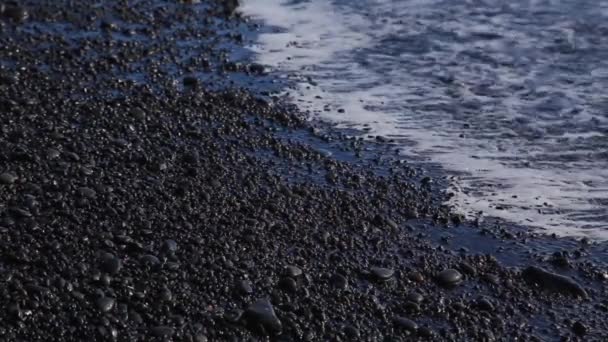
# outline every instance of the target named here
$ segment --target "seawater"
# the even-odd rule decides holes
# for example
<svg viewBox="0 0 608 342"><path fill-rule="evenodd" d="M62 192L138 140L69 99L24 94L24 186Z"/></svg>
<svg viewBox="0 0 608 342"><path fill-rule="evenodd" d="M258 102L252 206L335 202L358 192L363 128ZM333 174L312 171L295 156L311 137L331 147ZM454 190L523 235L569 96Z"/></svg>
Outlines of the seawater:
<svg viewBox="0 0 608 342"><path fill-rule="evenodd" d="M243 0L241 10L243 14L263 23L257 41L250 46L259 63L269 66L280 75L291 79L296 86L288 91L292 101L310 113L311 119L328 121L340 128L356 128L366 137L378 135L394 139L399 153L420 163L439 164L453 176L450 191L455 195L447 202L471 218L489 216L563 236L587 237L600 240L608 238L608 0L369 0L353 1L335 0Z"/></svg>

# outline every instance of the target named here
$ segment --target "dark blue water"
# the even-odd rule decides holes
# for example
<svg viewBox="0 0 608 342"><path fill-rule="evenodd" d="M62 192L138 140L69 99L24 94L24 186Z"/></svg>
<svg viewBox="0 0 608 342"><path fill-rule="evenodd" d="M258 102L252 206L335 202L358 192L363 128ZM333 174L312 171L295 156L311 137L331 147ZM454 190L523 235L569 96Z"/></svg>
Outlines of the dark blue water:
<svg viewBox="0 0 608 342"><path fill-rule="evenodd" d="M314 119L324 120L342 128L358 128L367 136L381 135L394 138L400 153L417 162L439 165L452 175L450 191L454 195L448 203L471 217L495 217L565 236L586 236L600 240L608 239L608 93L608 1L575 0L549 1L516 0L512 1L419 0L307 1L245 0L242 9L245 14L264 23L266 27L251 47L260 61L297 85L287 95Z"/></svg>

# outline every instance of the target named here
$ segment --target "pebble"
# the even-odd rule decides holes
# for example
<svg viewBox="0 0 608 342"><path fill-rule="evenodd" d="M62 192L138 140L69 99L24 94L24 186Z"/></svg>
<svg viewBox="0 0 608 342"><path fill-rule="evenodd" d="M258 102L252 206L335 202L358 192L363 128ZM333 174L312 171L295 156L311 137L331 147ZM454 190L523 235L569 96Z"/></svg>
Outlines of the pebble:
<svg viewBox="0 0 608 342"><path fill-rule="evenodd" d="M282 331L282 323L277 316L272 305L268 299L260 299L254 303L249 306L246 310L245 314L248 320L252 323L256 325L260 325L269 330L277 333Z"/></svg>
<svg viewBox="0 0 608 342"><path fill-rule="evenodd" d="M336 273L331 277L330 282L335 288L340 289L346 289L348 286L348 282L347 278L340 274Z"/></svg>
<svg viewBox="0 0 608 342"><path fill-rule="evenodd" d="M420 303L423 301L424 297L420 294L416 292L411 292L407 295L406 299L411 302L416 303Z"/></svg>
<svg viewBox="0 0 608 342"><path fill-rule="evenodd" d="M23 7L14 4L10 4L5 7L5 8L2 14L3 16L13 20L13 21L17 22L21 22L27 19L29 15L28 11Z"/></svg>
<svg viewBox="0 0 608 342"><path fill-rule="evenodd" d="M174 329L170 327L166 326L158 326L150 328L150 331L153 336L160 337L169 337L173 335L174 333Z"/></svg>
<svg viewBox="0 0 608 342"><path fill-rule="evenodd" d="M143 255L140 259L141 262L148 265L153 266L160 264L160 260L155 256L150 254Z"/></svg>
<svg viewBox="0 0 608 342"><path fill-rule="evenodd" d="M288 276L286 277L296 278L302 275L303 273L303 271L299 268L300 267L288 265L290 266L286 266L284 270L284 275Z"/></svg>
<svg viewBox="0 0 608 342"><path fill-rule="evenodd" d="M199 84L199 82L197 78L193 76L187 76L183 78L183 85L189 87L197 87Z"/></svg>
<svg viewBox="0 0 608 342"><path fill-rule="evenodd" d="M440 284L440 285L447 286L453 286L457 285L461 283L463 279L461 273L454 269L447 269L437 274L436 279Z"/></svg>
<svg viewBox="0 0 608 342"><path fill-rule="evenodd" d="M375 279L381 281L385 281L389 279L394 276L394 271L393 269L378 267L373 267L369 270Z"/></svg>
<svg viewBox="0 0 608 342"><path fill-rule="evenodd" d="M416 332L418 328L418 324L411 320L400 316L398 316L394 318L394 322L396 326L412 332Z"/></svg>
<svg viewBox="0 0 608 342"><path fill-rule="evenodd" d="M116 274L121 270L122 266L122 259L118 258L112 254L108 253L106 253L102 256L101 267L100 265L100 270L107 273L111 275L115 275Z"/></svg>
<svg viewBox="0 0 608 342"><path fill-rule="evenodd" d="M170 239L163 241L163 243L160 250L166 253L174 253L177 251L178 247L177 241Z"/></svg>
<svg viewBox="0 0 608 342"><path fill-rule="evenodd" d="M283 289L289 292L293 293L297 291L297 283L293 278L289 277L283 277L279 282L279 286Z"/></svg>
<svg viewBox="0 0 608 342"><path fill-rule="evenodd" d="M490 312L494 311L494 307L490 300L488 298L482 297L477 300L476 304L479 309Z"/></svg>
<svg viewBox="0 0 608 342"><path fill-rule="evenodd" d="M572 327L573 332L577 335L582 336L586 335L588 330L587 328L582 322L578 321L574 323Z"/></svg>
<svg viewBox="0 0 608 342"><path fill-rule="evenodd" d="M97 308L102 312L107 312L111 310L114 307L115 301L113 298L107 297L104 296L97 299L95 303L96 303Z"/></svg>
<svg viewBox="0 0 608 342"><path fill-rule="evenodd" d="M92 199L96 197L96 191L90 188L86 187L82 187L78 189L78 191L79 195L84 198Z"/></svg>
<svg viewBox="0 0 608 342"><path fill-rule="evenodd" d="M562 293L562 294L578 296L584 298L588 297L586 290L579 284L572 279L568 277L550 272L542 268L534 266L527 267L522 273L522 276L527 282L536 284L547 291Z"/></svg>
<svg viewBox="0 0 608 342"><path fill-rule="evenodd" d="M358 329L352 325L349 324L344 327L344 332L346 336L350 339L354 340L358 340L360 337L360 333L359 329Z"/></svg>
<svg viewBox="0 0 608 342"><path fill-rule="evenodd" d="M424 280L424 276L419 272L412 272L408 274L408 278L413 281L415 282L422 283Z"/></svg>
<svg viewBox="0 0 608 342"><path fill-rule="evenodd" d="M0 174L0 184L14 184L17 179L18 178L14 175L10 173L4 173Z"/></svg>
<svg viewBox="0 0 608 342"><path fill-rule="evenodd" d="M252 294L253 292L253 288L250 280L240 280L239 282L238 280L236 287L237 291L243 294Z"/></svg>

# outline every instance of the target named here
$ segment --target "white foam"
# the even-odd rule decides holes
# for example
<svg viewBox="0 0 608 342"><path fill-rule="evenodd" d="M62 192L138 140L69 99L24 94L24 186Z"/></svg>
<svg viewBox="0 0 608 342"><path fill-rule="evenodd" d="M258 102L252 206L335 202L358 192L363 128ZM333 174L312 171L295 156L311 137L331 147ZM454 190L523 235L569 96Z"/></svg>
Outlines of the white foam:
<svg viewBox="0 0 608 342"><path fill-rule="evenodd" d="M366 127L372 130L365 134L399 137L411 142L401 149L401 153L427 159L461 175L453 184L454 198L449 202L471 215L480 212L564 236L585 236L601 240L608 240L605 220L598 220L605 208L599 202L608 198L608 166L606 162L575 158L571 161L552 162L540 156L563 155L559 143L581 139L605 138L603 131L576 131L576 124L593 120L603 125L607 120L589 105L608 100L599 92L584 92L576 86L558 82L555 75L542 66L553 62L541 54L535 55L537 67L527 71L516 67L502 67L498 72L482 63L452 69L450 61L457 63L462 53L480 53L479 58L495 57L507 65L531 58L526 54L517 55L514 51L535 51L544 36L537 41L527 36L526 32L510 28L519 18L500 15L480 19L474 26L448 17L436 27L461 38L479 34L499 32L506 38L498 40L491 39L459 44L438 40L427 43L435 46L426 52L402 50L391 51L391 44L425 44L424 31L436 24L432 16L441 1L412 1L372 0L361 2L366 11L357 10L356 5L336 5L324 0L295 1L267 0L245 0L241 10L247 15L264 21L266 25L282 28L277 32L261 34L253 49L260 63L273 66L286 73L296 73L312 77L318 87L302 80L291 94L294 100L315 117L346 127ZM563 37L567 49L586 45L585 39L577 35L570 22L561 21L546 30L546 37ZM476 103L484 112L484 127L464 131L463 122L475 124L476 114L453 111L467 103ZM552 110L534 112L538 119L525 121L530 115L521 112L544 105L548 100ZM450 74L457 76L452 85L438 85L435 75ZM497 96L478 93L480 83L501 89ZM509 87L522 87L530 91L530 96L513 95ZM565 153L577 157L594 151L572 148ZM552 4L524 1L527 10ZM607 68L605 64L594 71L595 75L605 77ZM394 13L385 21L374 13ZM583 108L578 114L567 112L574 107ZM607 86L605 82L595 82L596 89ZM512 126L518 120L524 120L523 127ZM555 94L551 96L534 96L544 92Z"/></svg>

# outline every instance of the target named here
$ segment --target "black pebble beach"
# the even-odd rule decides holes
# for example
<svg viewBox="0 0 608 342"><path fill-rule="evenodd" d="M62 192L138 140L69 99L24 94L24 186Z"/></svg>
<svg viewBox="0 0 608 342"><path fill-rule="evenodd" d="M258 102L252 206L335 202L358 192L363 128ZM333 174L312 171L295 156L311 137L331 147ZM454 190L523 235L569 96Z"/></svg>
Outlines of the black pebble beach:
<svg viewBox="0 0 608 342"><path fill-rule="evenodd" d="M471 236L483 235L498 249L512 250L522 256L514 266L502 263L501 256L434 241L431 231L452 232L462 220L440 204L435 182L407 163L387 158L357 158L368 149L381 149L382 143L348 139L328 128L308 122L305 115L254 85L269 78L265 67L234 58L227 47L241 47L255 26L239 15L236 1L5 1L0 4L0 341L400 341L404 340L455 341L604 341L608 339L607 268L588 251L594 246L570 241L570 251L557 255L531 251L527 246L552 240L526 232L509 233L494 225L471 228ZM318 141L326 150L305 141Z"/></svg>

